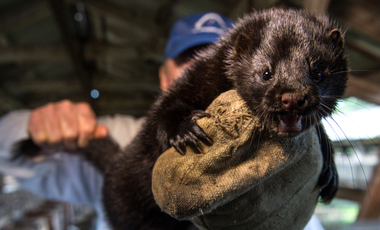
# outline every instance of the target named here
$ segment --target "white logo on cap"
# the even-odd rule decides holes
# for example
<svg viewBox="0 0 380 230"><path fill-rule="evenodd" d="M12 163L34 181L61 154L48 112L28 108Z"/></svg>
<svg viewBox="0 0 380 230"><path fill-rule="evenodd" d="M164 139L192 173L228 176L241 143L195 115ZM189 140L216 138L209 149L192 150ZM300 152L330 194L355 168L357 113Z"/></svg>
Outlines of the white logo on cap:
<svg viewBox="0 0 380 230"><path fill-rule="evenodd" d="M224 21L221 16L215 13L208 13L201 17L194 25L193 33L216 33L220 35L224 34L224 33L227 28L227 27ZM210 20L213 20L220 25L221 28L219 28L212 26L204 26L205 23Z"/></svg>

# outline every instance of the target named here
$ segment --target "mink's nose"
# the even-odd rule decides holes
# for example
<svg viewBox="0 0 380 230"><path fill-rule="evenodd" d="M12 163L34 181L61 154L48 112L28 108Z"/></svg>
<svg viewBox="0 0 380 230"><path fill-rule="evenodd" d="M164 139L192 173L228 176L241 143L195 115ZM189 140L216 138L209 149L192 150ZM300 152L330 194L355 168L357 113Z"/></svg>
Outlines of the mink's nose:
<svg viewBox="0 0 380 230"><path fill-rule="evenodd" d="M283 105L285 109L290 110L294 110L298 109L304 105L305 103L305 96L295 93L284 93L281 98L282 105Z"/></svg>

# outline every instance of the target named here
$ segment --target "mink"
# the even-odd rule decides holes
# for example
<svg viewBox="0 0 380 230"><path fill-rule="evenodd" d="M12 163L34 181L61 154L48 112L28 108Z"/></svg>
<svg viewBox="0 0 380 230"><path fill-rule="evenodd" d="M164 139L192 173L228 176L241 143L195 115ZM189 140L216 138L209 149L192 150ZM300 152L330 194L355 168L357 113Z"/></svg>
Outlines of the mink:
<svg viewBox="0 0 380 230"><path fill-rule="evenodd" d="M197 229L188 221L179 221L162 212L154 200L151 189L152 177L152 169L157 159L164 151L173 146L182 154L186 154L185 147L189 146L202 155L201 142L211 145L212 141L196 124L197 119L208 116L204 111L217 96L231 89L236 89L254 115L260 118L269 132L289 138L293 138L311 127L317 127L324 162L318 185L321 201L328 202L336 195L338 177L333 157L333 149L321 123L322 119L330 115L336 109L337 101L343 96L347 81L347 58L344 51L344 37L337 24L324 15L315 15L305 11L290 9L269 9L250 13L239 19L235 26L216 42L198 53L195 58L195 62L183 75L168 92L163 92L152 105L142 129L128 147L122 151L111 139L91 141L90 146L82 151L104 174L103 199L105 210L112 228L117 230L126 229L134 230L141 229L157 230L178 229Z"/></svg>

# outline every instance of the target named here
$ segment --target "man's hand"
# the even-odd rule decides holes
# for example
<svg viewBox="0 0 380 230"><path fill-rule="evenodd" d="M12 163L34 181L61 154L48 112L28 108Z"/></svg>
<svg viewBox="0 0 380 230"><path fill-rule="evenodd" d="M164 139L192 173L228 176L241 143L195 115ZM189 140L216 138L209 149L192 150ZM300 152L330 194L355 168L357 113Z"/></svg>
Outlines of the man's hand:
<svg viewBox="0 0 380 230"><path fill-rule="evenodd" d="M107 127L103 125L97 125L96 121L96 117L92 109L89 104L82 102L78 103L74 103L68 100L64 100L59 102L47 104L32 111L28 125L28 131L34 143L38 145L47 144L52 145L60 143L64 144L67 148L85 147L91 139L101 138L105 138L108 133Z"/></svg>

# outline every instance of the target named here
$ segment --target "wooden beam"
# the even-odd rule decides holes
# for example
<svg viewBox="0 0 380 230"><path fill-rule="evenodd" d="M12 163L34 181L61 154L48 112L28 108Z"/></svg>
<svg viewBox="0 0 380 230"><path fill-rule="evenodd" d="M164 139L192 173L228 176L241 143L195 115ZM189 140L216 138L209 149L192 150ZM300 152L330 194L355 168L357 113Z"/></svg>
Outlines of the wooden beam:
<svg viewBox="0 0 380 230"><path fill-rule="evenodd" d="M123 109L124 108L104 109L100 108L97 113L98 116L106 115L121 114L127 114L136 117L145 117L147 114L147 110L143 108L139 109L141 108Z"/></svg>
<svg viewBox="0 0 380 230"><path fill-rule="evenodd" d="M357 219L360 220L378 220L380 216L380 192L379 194L380 186L380 166L378 165L374 168L373 172L369 187L369 190L365 195L363 199L359 213Z"/></svg>
<svg viewBox="0 0 380 230"><path fill-rule="evenodd" d="M8 90L6 90L1 87L0 88L0 116L7 112L17 109L20 109L25 108L25 105L19 100L9 93Z"/></svg>
<svg viewBox="0 0 380 230"><path fill-rule="evenodd" d="M352 28L379 41L380 35L380 19L379 14L371 10L364 7L360 4L352 1L332 1L332 7L330 7L330 12L343 23L350 28Z"/></svg>
<svg viewBox="0 0 380 230"><path fill-rule="evenodd" d="M108 115L117 113L126 114L137 116L141 116L146 115L146 112L153 102L155 98L155 94L149 93L147 94L141 91L141 88L128 92L129 88L127 88L120 92L112 90L108 91L100 89L100 97L95 100L98 108L97 115ZM80 90L80 85L78 82L75 88L77 89L70 92L60 91L53 92L53 90L47 90L38 94L32 94L26 98L25 103L20 107L12 107L12 109L21 108L30 108L32 109L46 104L53 101L59 101L64 99L68 99L77 102L86 100ZM52 88L59 89L58 84L54 84ZM2 105L0 104L0 113L2 113ZM6 112L11 110L8 109L3 111ZM4 99L0 97L0 102Z"/></svg>
<svg viewBox="0 0 380 230"><path fill-rule="evenodd" d="M328 9L330 4L330 0L304 0L303 3L303 8L306 9L311 12L319 14L324 14L326 13Z"/></svg>
<svg viewBox="0 0 380 230"><path fill-rule="evenodd" d="M38 80L32 79L34 80L26 81L8 82L4 83L4 84L10 94L22 96L26 94L34 93L38 92L38 94L43 94L56 93L58 94L63 92L67 94L80 93L82 90L80 82L76 80L66 80L68 79L60 80Z"/></svg>
<svg viewBox="0 0 380 230"><path fill-rule="evenodd" d="M25 81L8 81L3 84L9 93L13 95L23 95L37 92L40 94L51 94L55 93L60 94L60 93L71 94L80 93L82 90L80 82L76 79L72 77L66 77L65 79L57 80L58 79L46 80L36 80L36 79ZM134 94L138 92L142 92L153 95L159 93L159 86L158 84L142 81L144 80L131 82L131 81L116 80L103 74L102 78L98 77L94 79L94 87L100 91L121 95L126 94ZM87 93L90 95L90 92Z"/></svg>
<svg viewBox="0 0 380 230"><path fill-rule="evenodd" d="M103 98L101 94L100 96L97 100L99 107L109 110L124 109L134 109L138 108L143 109L147 111L154 101L154 96L150 99L142 99L136 100L123 98L111 97L108 96Z"/></svg>
<svg viewBox="0 0 380 230"><path fill-rule="evenodd" d="M15 8L9 10L1 15L0 16L0 33L8 33L16 30L22 26L33 23L37 20L47 16L51 14L51 12L46 1L38 0L28 0L22 4L18 4Z"/></svg>
<svg viewBox="0 0 380 230"><path fill-rule="evenodd" d="M158 70L160 65L157 63L151 63L147 64L141 59L129 60L125 60L121 59L121 60L108 61L104 62L99 62L100 64L98 67L99 73L100 73L98 77L103 78L107 77L120 80L135 81L133 82L140 81L153 82L157 82L158 86ZM103 77L101 71L107 73L107 75ZM97 77L93 78L97 80Z"/></svg>
<svg viewBox="0 0 380 230"><path fill-rule="evenodd" d="M3 47L0 47L0 62L25 62L46 61L58 61L69 60L70 57L65 47L63 46L7 46Z"/></svg>
<svg viewBox="0 0 380 230"><path fill-rule="evenodd" d="M344 199L353 201L360 202L362 201L364 196L365 196L366 191L358 189L357 189L339 188L336 195L336 198Z"/></svg>
<svg viewBox="0 0 380 230"><path fill-rule="evenodd" d="M367 80L366 78L362 77L358 77L353 75L349 75L348 88L347 86L346 96L348 97L353 96L366 101L376 104L380 105L380 83L372 80ZM374 74L378 76L378 79L380 79L380 72Z"/></svg>
<svg viewBox="0 0 380 230"><path fill-rule="evenodd" d="M373 45L369 43L364 40L356 38L352 36L347 36L346 39L346 44L347 48L359 53L360 54L379 63L380 63L380 47Z"/></svg>
<svg viewBox="0 0 380 230"><path fill-rule="evenodd" d="M379 11L380 13L380 1L376 0L360 0L362 1L358 1L356 2L366 7L368 10L373 11L373 12L378 14Z"/></svg>
<svg viewBox="0 0 380 230"><path fill-rule="evenodd" d="M277 5L280 4L281 1L279 0L250 0L250 3L248 5L248 11L250 11L254 8L255 9L263 9L273 7L279 6Z"/></svg>
<svg viewBox="0 0 380 230"><path fill-rule="evenodd" d="M253 10L257 10L274 7L282 8L286 8L286 4L284 1L278 0L239 0L241 1L236 1L235 5L230 9L226 15L230 17L232 19L236 19L243 16L243 15L252 11Z"/></svg>
<svg viewBox="0 0 380 230"><path fill-rule="evenodd" d="M139 48L141 44L132 44L120 46L121 45L108 45L96 43L93 43L86 46L83 51L83 55L86 60L126 60L149 59L160 61L162 59L162 55L157 51L143 48ZM68 52L66 47L62 46L51 46L47 45L41 46L23 46L0 46L0 62L20 62L43 61L64 61L72 59L72 55Z"/></svg>
<svg viewBox="0 0 380 230"><path fill-rule="evenodd" d="M130 94L131 93L141 92L145 92L153 95L159 93L160 89L158 84L154 84L145 82L125 82L114 80L113 81L106 78L102 79L99 79L94 81L94 86L99 92L103 91L110 92L117 94L121 94L126 93Z"/></svg>
<svg viewBox="0 0 380 230"><path fill-rule="evenodd" d="M34 94L32 94L24 100L26 106L23 108L27 108L32 109L48 104L47 103L53 102L57 102L66 99L76 102L82 102L86 101L86 97L84 96L82 92L81 92L74 94L61 94L56 92L54 93Z"/></svg>
<svg viewBox="0 0 380 230"><path fill-rule="evenodd" d="M98 44L93 43L86 46L84 51L84 55L86 59L109 60L115 59L117 60L124 59L128 59L141 57L145 57L158 58L157 52L145 49L141 44L130 44L121 46L119 45L112 45L102 44L98 43ZM160 60L162 57L160 54Z"/></svg>
<svg viewBox="0 0 380 230"><path fill-rule="evenodd" d="M345 139L337 141L332 142L333 148L348 148L348 149L352 148L353 145L365 146L366 147L375 145L380 146L380 138L378 137L374 138L358 140L355 140L357 141Z"/></svg>
<svg viewBox="0 0 380 230"><path fill-rule="evenodd" d="M154 16L155 16L152 12L143 10L141 8L137 10L132 7L124 7L120 5L107 0L93 0L91 1L84 1L85 6L89 12L101 15L106 15L106 16L115 18L122 21L126 25L130 25L133 29L129 32L133 33L133 30L141 30L148 31L158 37L164 36L160 32L158 26L154 22ZM69 2L74 3L80 0L69 0Z"/></svg>

